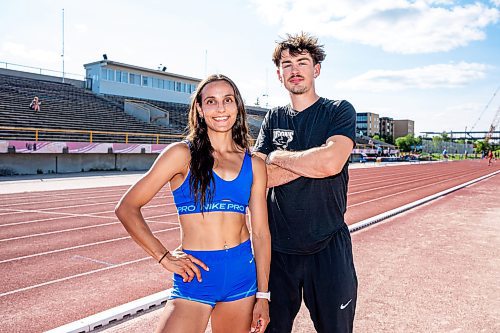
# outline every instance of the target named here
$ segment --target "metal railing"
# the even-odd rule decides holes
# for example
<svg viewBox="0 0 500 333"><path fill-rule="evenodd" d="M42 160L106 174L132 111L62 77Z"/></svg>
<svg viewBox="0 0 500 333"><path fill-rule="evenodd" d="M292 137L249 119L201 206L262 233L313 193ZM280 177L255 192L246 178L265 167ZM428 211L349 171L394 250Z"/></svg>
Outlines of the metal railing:
<svg viewBox="0 0 500 333"><path fill-rule="evenodd" d="M43 75L55 76L63 78L63 76L67 79L71 79L75 80L84 81L85 79L85 75L65 72L64 73L60 71L48 69L17 64L0 61L0 67L11 70L20 70L26 72Z"/></svg>
<svg viewBox="0 0 500 333"><path fill-rule="evenodd" d="M132 137L137 138L152 138L155 143L159 144L161 138L166 139L182 139L184 135L172 134L148 133L126 132L114 132L90 130L80 130L58 129L42 128L20 127L12 127L0 126L0 132L7 131L26 133L29 135L19 135L18 139L38 141L41 135L46 133L71 135L73 134L81 136L84 142L93 143L95 135L105 135L113 138L113 142L118 143L129 143L129 139ZM6 134L0 133L0 140ZM52 142L56 140L48 140Z"/></svg>

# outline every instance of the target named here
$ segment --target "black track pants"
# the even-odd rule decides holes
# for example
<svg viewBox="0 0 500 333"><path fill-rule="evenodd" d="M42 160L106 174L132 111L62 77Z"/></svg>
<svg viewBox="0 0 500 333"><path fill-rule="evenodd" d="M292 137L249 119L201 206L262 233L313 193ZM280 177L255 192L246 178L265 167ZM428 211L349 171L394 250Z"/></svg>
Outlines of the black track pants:
<svg viewBox="0 0 500 333"><path fill-rule="evenodd" d="M324 333L352 333L357 297L357 278L353 261L351 240L348 227L344 225L332 238L327 247L317 253L309 255L293 255L281 253L274 251L272 253L269 288L271 292L270 313L271 322L266 332L271 333L291 333L294 319L300 308L303 297L317 332Z"/></svg>

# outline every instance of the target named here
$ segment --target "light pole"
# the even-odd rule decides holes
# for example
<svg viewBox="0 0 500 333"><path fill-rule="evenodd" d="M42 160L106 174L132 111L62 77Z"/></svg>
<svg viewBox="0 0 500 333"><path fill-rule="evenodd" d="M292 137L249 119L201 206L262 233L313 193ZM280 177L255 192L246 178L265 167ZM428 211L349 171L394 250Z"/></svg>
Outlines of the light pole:
<svg viewBox="0 0 500 333"><path fill-rule="evenodd" d="M61 55L62 61L62 81L64 84L65 80L65 76L64 59L64 7L62 10L62 51Z"/></svg>

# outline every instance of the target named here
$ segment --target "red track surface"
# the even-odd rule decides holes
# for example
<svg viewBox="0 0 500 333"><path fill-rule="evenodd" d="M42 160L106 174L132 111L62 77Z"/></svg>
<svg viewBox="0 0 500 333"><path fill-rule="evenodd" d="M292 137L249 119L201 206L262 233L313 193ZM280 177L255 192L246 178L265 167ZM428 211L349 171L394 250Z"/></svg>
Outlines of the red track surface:
<svg viewBox="0 0 500 333"><path fill-rule="evenodd" d="M114 215L113 208L128 186L0 195L0 309L0 332L41 332L110 308L170 287L170 274L163 270L132 241ZM348 200L347 222L351 224L443 190L490 173L499 169L499 162L488 168L484 160L357 169L350 170L351 177ZM154 233L171 249L178 245L179 230L170 191L166 189L142 210Z"/></svg>
<svg viewBox="0 0 500 333"><path fill-rule="evenodd" d="M353 332L370 333L400 333L459 332L463 333L500 332L500 287L497 282L500 278L500 209L498 203L498 192L500 188L500 173L493 177L458 190L438 199L386 220L374 226L356 232L352 235L354 256L359 283L357 308ZM163 309L158 309L129 320L124 320L97 331L109 333L125 333L152 332L157 325ZM310 333L315 331L304 303L294 323L292 333ZM205 333L211 333L210 326Z"/></svg>

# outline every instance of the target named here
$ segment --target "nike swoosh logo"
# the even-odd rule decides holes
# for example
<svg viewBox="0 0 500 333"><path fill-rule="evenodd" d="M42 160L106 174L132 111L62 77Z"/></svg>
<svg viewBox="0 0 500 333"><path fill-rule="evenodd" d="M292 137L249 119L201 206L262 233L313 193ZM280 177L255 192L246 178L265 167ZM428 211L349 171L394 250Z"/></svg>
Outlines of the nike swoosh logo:
<svg viewBox="0 0 500 333"><path fill-rule="evenodd" d="M350 299L345 305L343 304L340 305L340 310L343 310L344 309L351 303L352 299Z"/></svg>

